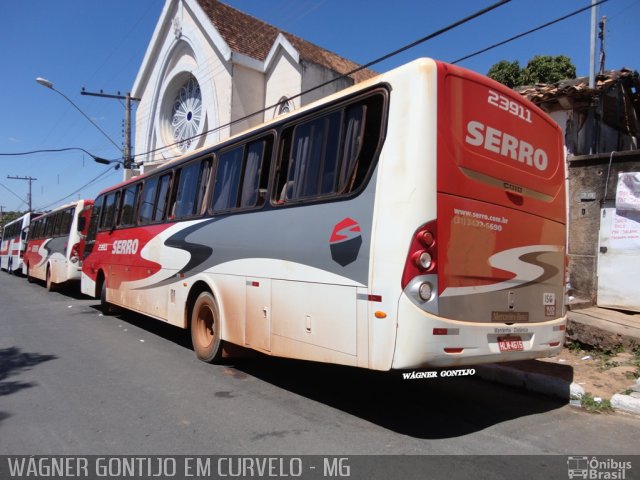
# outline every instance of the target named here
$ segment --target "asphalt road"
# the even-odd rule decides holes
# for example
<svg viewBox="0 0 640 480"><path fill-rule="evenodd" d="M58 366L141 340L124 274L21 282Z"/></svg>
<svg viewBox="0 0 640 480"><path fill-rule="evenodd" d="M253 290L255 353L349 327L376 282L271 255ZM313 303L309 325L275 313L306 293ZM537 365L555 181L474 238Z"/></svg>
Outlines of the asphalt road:
<svg viewBox="0 0 640 480"><path fill-rule="evenodd" d="M0 272L0 455L336 455L372 455L368 475L379 471L374 465L385 455L416 455L414 462L427 455L552 455L565 466L559 478L566 478L567 455L609 455L638 454L640 419L619 414L595 415L571 408L565 402L472 378L402 380L400 373L379 373L357 369L262 357L213 366L196 360L187 333L143 316L130 313L103 317L96 300L84 298L75 288L49 294L41 284L29 284L26 279ZM455 464L459 474L490 472L504 464L504 457L484 457ZM520 464L547 465L541 457L526 457ZM447 457L439 457L436 468L446 472ZM515 478L506 473L490 478Z"/></svg>

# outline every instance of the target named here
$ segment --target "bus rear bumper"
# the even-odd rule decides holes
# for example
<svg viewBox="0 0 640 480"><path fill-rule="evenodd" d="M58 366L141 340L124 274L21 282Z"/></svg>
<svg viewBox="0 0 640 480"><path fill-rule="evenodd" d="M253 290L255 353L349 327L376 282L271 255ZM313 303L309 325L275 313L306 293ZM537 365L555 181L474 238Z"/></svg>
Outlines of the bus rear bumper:
<svg viewBox="0 0 640 480"><path fill-rule="evenodd" d="M405 295L401 295L398 311L398 327L392 369L402 369L428 367L448 367L513 361L549 357L559 354L563 346L567 319L566 315L545 323L522 323L512 324L467 322L443 319L420 309L411 302Z"/></svg>

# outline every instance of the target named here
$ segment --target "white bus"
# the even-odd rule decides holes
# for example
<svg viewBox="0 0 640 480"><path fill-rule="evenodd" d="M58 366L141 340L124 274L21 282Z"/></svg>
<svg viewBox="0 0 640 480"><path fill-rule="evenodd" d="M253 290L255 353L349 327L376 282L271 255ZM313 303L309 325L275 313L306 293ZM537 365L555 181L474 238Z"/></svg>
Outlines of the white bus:
<svg viewBox="0 0 640 480"><path fill-rule="evenodd" d="M0 247L0 268L10 273L22 273L23 262L22 261L25 250L27 233L32 213L26 213L20 217L6 224L3 229Z"/></svg>
<svg viewBox="0 0 640 480"><path fill-rule="evenodd" d="M560 129L545 113L511 90L477 73L429 59L419 59L212 146L202 149L100 193L93 210L81 283L83 293L100 298L105 308L114 304L190 330L196 356L205 361L218 359L230 343L272 355L383 370L473 364L552 356L562 348L566 319L564 304L565 246L565 196L563 143Z"/></svg>
<svg viewBox="0 0 640 480"><path fill-rule="evenodd" d="M24 268L27 278L30 282L35 279L44 280L48 290L53 290L58 286L67 282L80 280L84 242L93 200L79 200L79 201L59 207L52 211L36 218L32 221L28 237L26 252L24 259Z"/></svg>

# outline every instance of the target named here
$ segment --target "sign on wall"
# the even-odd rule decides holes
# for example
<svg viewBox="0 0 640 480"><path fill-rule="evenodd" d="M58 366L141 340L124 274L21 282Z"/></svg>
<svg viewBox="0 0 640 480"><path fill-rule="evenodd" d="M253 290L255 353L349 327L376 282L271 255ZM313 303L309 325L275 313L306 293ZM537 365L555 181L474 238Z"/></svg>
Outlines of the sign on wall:
<svg viewBox="0 0 640 480"><path fill-rule="evenodd" d="M614 216L611 224L610 247L621 249L640 249L640 173L636 172L620 172L619 174L616 195L616 206Z"/></svg>

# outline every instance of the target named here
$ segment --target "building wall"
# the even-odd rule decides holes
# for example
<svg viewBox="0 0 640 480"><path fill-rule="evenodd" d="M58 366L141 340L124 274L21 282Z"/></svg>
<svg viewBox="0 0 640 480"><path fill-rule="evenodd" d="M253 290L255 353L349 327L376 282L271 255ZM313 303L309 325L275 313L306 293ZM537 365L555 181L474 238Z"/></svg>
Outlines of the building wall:
<svg viewBox="0 0 640 480"><path fill-rule="evenodd" d="M568 246L571 293L576 299L596 305L597 297L597 261L601 206L614 206L619 172L640 172L640 152L616 152L609 166L610 155L605 155L576 157L569 160L569 219L569 239Z"/></svg>
<svg viewBox="0 0 640 480"><path fill-rule="evenodd" d="M301 93L302 75L300 64L291 56L290 52L282 48L278 48L270 67L267 71L265 77L266 83L265 92L264 107L279 104L283 98L289 99L295 97L289 103L292 110L301 106L301 99L297 95ZM263 120L266 121L273 119L278 113L278 108L265 111Z"/></svg>
<svg viewBox="0 0 640 480"><path fill-rule="evenodd" d="M264 108L265 90L265 76L261 72L236 64L233 69L231 112L231 117L234 121L261 110ZM233 136L242 131L257 125L261 123L263 119L263 114L251 116L245 120L235 123L231 127L230 131Z"/></svg>
<svg viewBox="0 0 640 480"><path fill-rule="evenodd" d="M301 61L302 71L302 91L305 92L317 86L338 78L340 75L335 72L309 61ZM326 86L312 90L308 93L303 94L301 100L303 105L307 104L341 90L350 86L354 83L352 79L348 77L344 77L334 81Z"/></svg>

